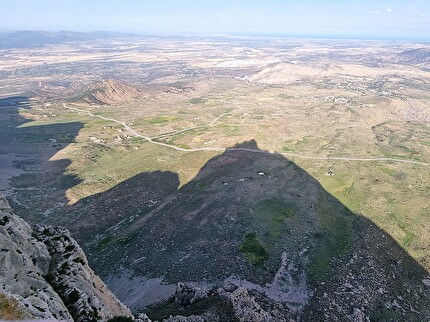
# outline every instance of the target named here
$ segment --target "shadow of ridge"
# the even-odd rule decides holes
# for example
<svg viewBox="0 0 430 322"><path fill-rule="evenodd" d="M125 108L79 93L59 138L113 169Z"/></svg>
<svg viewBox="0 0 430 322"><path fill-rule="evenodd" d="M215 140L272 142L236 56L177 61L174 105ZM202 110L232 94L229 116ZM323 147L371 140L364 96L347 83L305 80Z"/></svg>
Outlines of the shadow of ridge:
<svg viewBox="0 0 430 322"><path fill-rule="evenodd" d="M237 145L210 159L190 182L178 189L178 176L169 172L144 173L129 179L109 191L87 198L75 207L86 217L85 221L71 223L69 227L88 250L90 262L97 272L106 277L132 270L136 277L153 278L163 277L166 284L189 281L217 284L233 276L235 281L247 280L251 286L285 302L295 303L304 310L304 315L308 321L319 321L319 316L328 312L344 318L356 307L364 307L375 320L387 316L400 317L404 312L395 308L397 304L412 308L409 321L418 321L429 312L429 296L422 281L428 273L390 236L364 217L353 213L327 191L308 173L282 155L260 150L255 141L251 140ZM127 277L123 282L133 291L135 280ZM91 230L84 230L87 224L91 224ZM102 216L105 209L108 216Z"/></svg>
<svg viewBox="0 0 430 322"><path fill-rule="evenodd" d="M128 226L130 222L151 210L156 206L159 201L164 199L177 191L180 183L179 176L175 173L164 171L154 171L141 173L120 183L114 187L106 191L89 196L70 206L68 210L68 216L65 216L63 224L68 227L75 234L80 237L82 241L91 242L97 234L109 234L113 229L117 231Z"/></svg>
<svg viewBox="0 0 430 322"><path fill-rule="evenodd" d="M74 141L79 132L83 128L83 124L79 122L71 122L58 124L38 125L31 125L32 120L22 116L20 112L32 109L31 98L26 96L0 98L0 151L3 155L0 159L0 163L5 166L3 174L11 181L13 195L9 194L8 200L17 214L32 224L43 222L47 220L53 223L56 212L50 213L49 218L41 214L52 210L53 206L57 208L64 205L68 202L64 191L82 182L76 175L66 174L67 168L71 163L69 159L49 160L58 152ZM8 186L3 188L5 191L9 190Z"/></svg>

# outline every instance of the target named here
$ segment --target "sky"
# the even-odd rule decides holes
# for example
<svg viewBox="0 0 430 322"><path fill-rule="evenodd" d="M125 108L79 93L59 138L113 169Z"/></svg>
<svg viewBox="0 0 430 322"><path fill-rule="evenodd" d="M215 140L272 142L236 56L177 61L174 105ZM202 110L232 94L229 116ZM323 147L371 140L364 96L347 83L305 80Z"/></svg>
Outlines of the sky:
<svg viewBox="0 0 430 322"><path fill-rule="evenodd" d="M139 33L176 35L185 34L238 34L308 36L324 37L412 39L430 40L430 0L359 0L355 1L341 0L160 0L153 1L145 0L0 0L0 31L23 30L37 30L58 31L62 30L85 31L97 31L101 30Z"/></svg>

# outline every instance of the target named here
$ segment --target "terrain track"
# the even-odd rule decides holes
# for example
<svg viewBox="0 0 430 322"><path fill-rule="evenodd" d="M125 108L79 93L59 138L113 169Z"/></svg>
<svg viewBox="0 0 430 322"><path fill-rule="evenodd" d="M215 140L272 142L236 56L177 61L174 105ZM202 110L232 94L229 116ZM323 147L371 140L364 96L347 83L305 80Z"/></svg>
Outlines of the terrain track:
<svg viewBox="0 0 430 322"><path fill-rule="evenodd" d="M166 133L152 138L139 133L124 122L112 118L108 118L100 115L96 115L88 111L74 107L70 107L63 103L63 107L67 109L76 111L80 113L85 113L92 117L94 117L113 122L121 125L128 131L136 137L140 137L153 144L184 152L189 152L212 151L218 152L231 151L245 151L253 153L268 154L276 153L288 157L294 157L303 159L324 160L352 161L367 162L391 162L406 163L426 166L430 166L430 163L410 160L382 157L340 157L318 156L312 156L294 153L277 152L273 152L262 150L258 150L242 148L229 148L213 147L191 148L182 148L177 146L156 141L153 140L167 135L172 135L192 130L198 128L210 126L212 125L222 117L227 115L234 111L222 114L207 125L202 125L177 131L176 132ZM234 103L238 107L240 108L238 104Z"/></svg>

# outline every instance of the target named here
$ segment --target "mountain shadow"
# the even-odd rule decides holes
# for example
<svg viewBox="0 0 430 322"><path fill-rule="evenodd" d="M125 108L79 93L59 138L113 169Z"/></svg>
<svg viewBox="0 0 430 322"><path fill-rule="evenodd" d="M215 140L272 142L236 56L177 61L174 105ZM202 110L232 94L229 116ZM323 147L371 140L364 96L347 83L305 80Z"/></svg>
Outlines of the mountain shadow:
<svg viewBox="0 0 430 322"><path fill-rule="evenodd" d="M51 160L54 155L69 144L73 142L83 125L79 122L59 123L44 125L31 125L32 120L24 117L25 111L32 108L31 99L26 96L0 98L0 164L1 168L0 191L8 195L8 200L15 210L17 214L33 224L40 223L52 216L52 209L63 207L68 201L65 195L65 191L79 183L80 179L71 174L66 174L67 167L71 164L69 159ZM11 179L13 190L8 184Z"/></svg>
<svg viewBox="0 0 430 322"><path fill-rule="evenodd" d="M56 153L74 140L83 125L78 122L37 126L31 126L21 112L32 107L29 97L0 98L0 143L1 189L7 190L4 185L8 178L12 178L13 192L8 198L18 214L32 223L64 224L85 248L92 267L103 276L122 300L136 310L167 298L173 294L177 281L193 282L208 288L230 285L242 285L254 295L262 307L281 305L287 317L302 321L425 321L430 319L430 298L428 273L387 234L363 216L353 213L321 187L318 181L284 156L259 149L255 141L243 142L208 161L193 180L180 188L178 174L159 171L140 174L121 183L108 191L86 198L71 206L66 205L65 191L79 183L81 179L66 173L70 160L49 161ZM158 305L152 312L158 311L159 316L166 317L173 313L169 301ZM214 303L198 304L199 310L204 310Z"/></svg>
<svg viewBox="0 0 430 322"><path fill-rule="evenodd" d="M430 318L430 298L428 274L394 239L363 216L353 213L328 192L309 174L284 156L259 149L255 141L248 141L235 146L208 161L192 181L179 188L178 174L166 172L143 173L127 180L111 190L86 198L69 208L64 223L85 248L93 268L105 278L122 301L136 310L173 294L170 285L181 281L198 283L210 288L228 284L241 285L260 296L261 303L282 305L292 316L301 321L424 321Z"/></svg>

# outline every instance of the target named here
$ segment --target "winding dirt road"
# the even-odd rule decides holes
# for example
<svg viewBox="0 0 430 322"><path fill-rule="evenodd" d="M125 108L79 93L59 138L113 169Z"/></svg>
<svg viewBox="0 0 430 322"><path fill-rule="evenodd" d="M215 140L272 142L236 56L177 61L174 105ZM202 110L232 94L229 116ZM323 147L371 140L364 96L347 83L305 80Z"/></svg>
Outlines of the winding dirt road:
<svg viewBox="0 0 430 322"><path fill-rule="evenodd" d="M84 113L90 116L113 122L122 125L125 129L136 137L140 137L153 144L184 152L215 151L213 152L236 151L245 151L253 153L268 154L276 153L284 156L304 159L323 160L353 161L368 162L393 162L413 164L426 166L430 166L430 163L410 160L382 157L340 157L318 156L312 156L295 153L273 152L262 150L257 150L242 148L230 148L212 147L190 148L182 148L177 146L156 141L154 139L185 132L204 127L212 126L221 118L237 110L235 110L225 113L216 118L208 124L184 129L174 132L166 133L152 138L139 133L124 122L112 118L108 118L100 115L96 115L88 111L66 105L66 103L63 103L63 107L67 109L76 111L80 113ZM240 108L239 104L235 103L236 107Z"/></svg>

